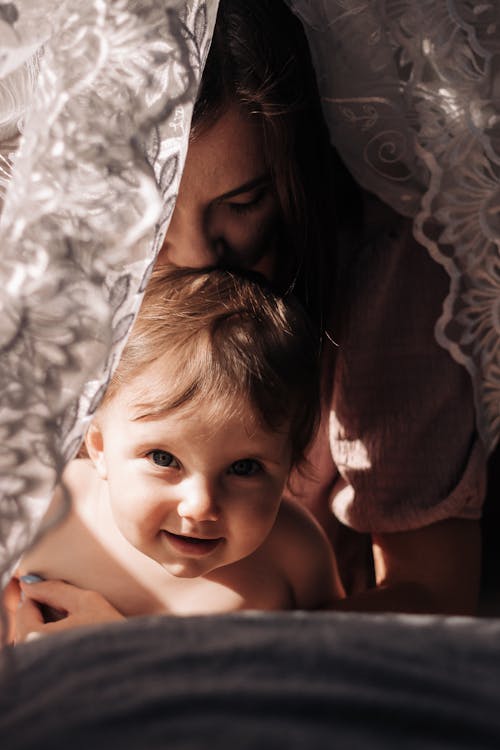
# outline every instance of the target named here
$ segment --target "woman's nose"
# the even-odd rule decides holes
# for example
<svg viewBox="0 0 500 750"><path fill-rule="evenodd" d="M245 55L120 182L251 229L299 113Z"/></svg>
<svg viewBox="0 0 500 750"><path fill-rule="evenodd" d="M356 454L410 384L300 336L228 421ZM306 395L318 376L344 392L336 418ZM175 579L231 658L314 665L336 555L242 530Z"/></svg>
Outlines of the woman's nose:
<svg viewBox="0 0 500 750"><path fill-rule="evenodd" d="M218 261L217 243L210 236L202 216L197 216L194 211L187 210L180 206L176 206L161 250L158 257L159 262L170 263L180 267L198 268L215 265Z"/></svg>
<svg viewBox="0 0 500 750"><path fill-rule="evenodd" d="M186 518L197 522L206 521L216 521L219 517L219 511L217 506L216 493L215 489L209 481L203 477L197 477L189 481L184 482L180 489L182 496L177 508L178 515L182 518Z"/></svg>

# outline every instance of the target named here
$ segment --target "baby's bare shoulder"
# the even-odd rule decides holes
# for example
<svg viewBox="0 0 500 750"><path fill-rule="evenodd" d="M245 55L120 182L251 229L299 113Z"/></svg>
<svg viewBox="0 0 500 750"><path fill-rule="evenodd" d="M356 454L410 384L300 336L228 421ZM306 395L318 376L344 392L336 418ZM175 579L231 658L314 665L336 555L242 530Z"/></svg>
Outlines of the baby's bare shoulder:
<svg viewBox="0 0 500 750"><path fill-rule="evenodd" d="M282 500L273 531L277 542L289 542L293 537L296 541L299 537L304 544L308 544L326 541L324 533L320 526L309 511L290 499L286 498Z"/></svg>
<svg viewBox="0 0 500 750"><path fill-rule="evenodd" d="M95 491L98 478L92 463L89 459L75 459L67 465L56 488L43 520L44 524L49 523L55 518L63 516L69 521L73 516L79 515L85 505L87 500Z"/></svg>
<svg viewBox="0 0 500 750"><path fill-rule="evenodd" d="M269 540L273 556L282 569L294 590L297 608L315 608L323 606L342 595L342 589L338 575L334 554L324 531L309 512L291 500L283 500L274 528Z"/></svg>
<svg viewBox="0 0 500 750"><path fill-rule="evenodd" d="M54 493L51 501L41 523L42 532L38 541L26 552L21 561L19 568L21 574L35 571L40 574L44 573L44 577L54 577L54 573L48 575L52 568L52 564L60 555L62 550L75 550L75 538L81 538L82 534L75 532L80 532L82 526L80 518L86 500L89 496L96 482L95 475L91 462L85 459L77 459L68 464Z"/></svg>

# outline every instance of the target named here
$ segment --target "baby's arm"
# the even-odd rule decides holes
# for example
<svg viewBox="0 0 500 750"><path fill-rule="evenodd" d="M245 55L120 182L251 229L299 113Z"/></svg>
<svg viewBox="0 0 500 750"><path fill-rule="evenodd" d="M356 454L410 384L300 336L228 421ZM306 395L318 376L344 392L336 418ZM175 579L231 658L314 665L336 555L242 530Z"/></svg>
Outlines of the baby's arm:
<svg viewBox="0 0 500 750"><path fill-rule="evenodd" d="M280 509L278 518L275 550L292 589L296 609L307 609L334 608L337 601L345 596L332 549L324 532L309 512L292 501L284 500Z"/></svg>

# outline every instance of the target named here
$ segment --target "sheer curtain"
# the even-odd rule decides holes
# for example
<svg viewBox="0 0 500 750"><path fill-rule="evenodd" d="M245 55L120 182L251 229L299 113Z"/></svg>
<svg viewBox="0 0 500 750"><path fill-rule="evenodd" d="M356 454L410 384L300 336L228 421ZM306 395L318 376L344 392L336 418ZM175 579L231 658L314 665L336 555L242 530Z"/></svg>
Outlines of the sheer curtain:
<svg viewBox="0 0 500 750"><path fill-rule="evenodd" d="M41 0L0 1L0 197L4 203L0 223L0 566L6 579L20 549L33 539L53 488L66 462L74 455L116 363L141 300L143 290L172 213L186 151L192 107L216 17L217 0ZM469 371L474 383L479 431L490 450L497 441L500 425L500 1L477 3L470 0L286 0L302 21L309 39L332 140L359 183L413 219L417 238L450 275L450 290L436 327L436 339Z"/></svg>
<svg viewBox="0 0 500 750"><path fill-rule="evenodd" d="M500 1L452 0L287 0L303 22L315 62L323 105L333 142L359 183L405 215L413 217L416 238L450 275L450 289L436 327L436 339L470 374L474 384L478 429L488 450L497 443L500 427Z"/></svg>
<svg viewBox="0 0 500 750"><path fill-rule="evenodd" d="M143 290L174 206L186 150L192 107L216 15L217 3L198 0L85 0L22 0L0 4L0 173L4 203L0 226L0 468L0 526L1 564L5 579L20 550L33 539L55 484L66 462L73 457L116 363L141 300Z"/></svg>

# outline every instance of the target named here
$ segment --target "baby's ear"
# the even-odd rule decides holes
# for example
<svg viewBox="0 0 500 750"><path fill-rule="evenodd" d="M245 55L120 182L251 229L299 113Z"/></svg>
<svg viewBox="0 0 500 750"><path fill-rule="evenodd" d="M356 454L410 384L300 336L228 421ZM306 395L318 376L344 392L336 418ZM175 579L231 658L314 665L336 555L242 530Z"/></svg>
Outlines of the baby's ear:
<svg viewBox="0 0 500 750"><path fill-rule="evenodd" d="M85 438L85 445L89 456L100 478L107 479L107 469L104 454L103 437L102 432L97 422L93 420L88 429Z"/></svg>

